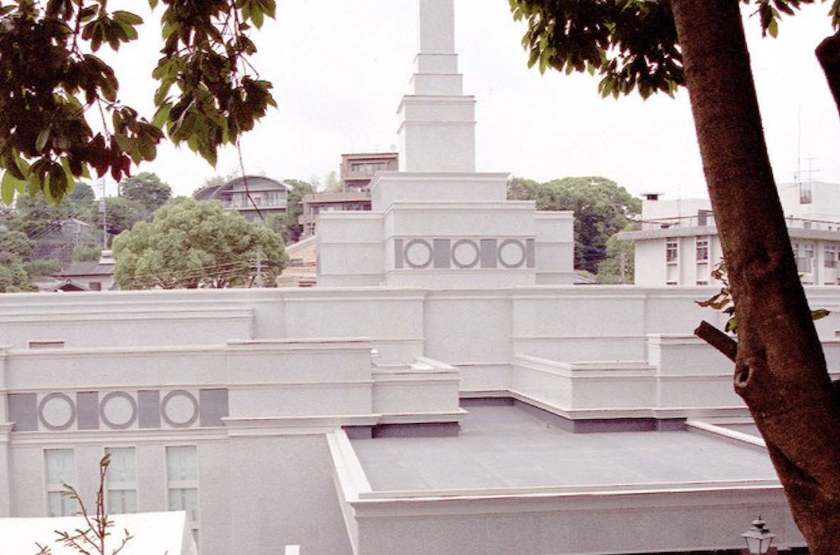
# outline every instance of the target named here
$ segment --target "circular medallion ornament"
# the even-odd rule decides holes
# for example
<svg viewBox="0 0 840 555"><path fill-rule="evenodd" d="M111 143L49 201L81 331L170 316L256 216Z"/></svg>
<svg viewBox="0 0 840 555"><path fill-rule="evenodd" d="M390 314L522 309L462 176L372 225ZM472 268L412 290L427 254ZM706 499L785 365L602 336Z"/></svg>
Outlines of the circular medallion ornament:
<svg viewBox="0 0 840 555"><path fill-rule="evenodd" d="M473 268L480 262L480 249L476 241L468 239L460 239L453 244L451 250L452 261L455 266L462 269Z"/></svg>
<svg viewBox="0 0 840 555"><path fill-rule="evenodd" d="M76 420L76 406L74 402L67 394L55 392L47 395L42 398L38 406L38 416L42 425L49 430L56 431L68 430Z"/></svg>
<svg viewBox="0 0 840 555"><path fill-rule="evenodd" d="M500 243L497 251L500 264L506 268L517 268L523 266L527 257L527 253L525 245L521 241L514 239L507 239Z"/></svg>
<svg viewBox="0 0 840 555"><path fill-rule="evenodd" d="M421 239L413 239L406 244L404 253L406 262L408 266L414 269L423 269L428 267L433 262L433 250L432 245L428 241Z"/></svg>
<svg viewBox="0 0 840 555"><path fill-rule="evenodd" d="M173 390L164 396L161 403L161 411L163 420L170 426L178 428L188 427L195 423L198 418L198 402L194 395L185 390Z"/></svg>
<svg viewBox="0 0 840 555"><path fill-rule="evenodd" d="M137 404L134 398L126 392L117 391L106 394L103 398L100 404L100 418L107 426L113 429L126 429L136 422L137 416Z"/></svg>

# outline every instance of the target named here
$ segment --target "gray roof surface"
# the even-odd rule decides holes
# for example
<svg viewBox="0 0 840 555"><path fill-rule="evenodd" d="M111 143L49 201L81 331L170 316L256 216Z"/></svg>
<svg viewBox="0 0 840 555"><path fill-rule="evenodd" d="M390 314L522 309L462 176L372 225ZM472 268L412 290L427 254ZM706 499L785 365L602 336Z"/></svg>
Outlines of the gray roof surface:
<svg viewBox="0 0 840 555"><path fill-rule="evenodd" d="M761 435L757 428L754 424L725 424L720 426L721 427L742 433L756 437L761 437Z"/></svg>
<svg viewBox="0 0 840 555"><path fill-rule="evenodd" d="M766 452L753 446L742 445L690 431L628 432L573 434L552 426L549 422L513 406L469 406L459 437L386 437L352 440L353 447L374 491L396 491L565 486L639 485L678 482L708 482L738 480L773 480L776 476Z"/></svg>
<svg viewBox="0 0 840 555"><path fill-rule="evenodd" d="M68 268L57 273L56 276L65 277L88 276L111 276L114 272L115 264L102 264L98 261L85 261L81 262L73 262Z"/></svg>

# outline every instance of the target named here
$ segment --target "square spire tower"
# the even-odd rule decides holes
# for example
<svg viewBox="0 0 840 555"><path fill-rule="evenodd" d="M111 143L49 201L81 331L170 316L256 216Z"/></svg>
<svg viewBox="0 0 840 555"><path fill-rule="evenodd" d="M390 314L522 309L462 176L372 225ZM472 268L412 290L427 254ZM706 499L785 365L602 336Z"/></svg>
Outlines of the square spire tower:
<svg viewBox="0 0 840 555"><path fill-rule="evenodd" d="M404 96L398 110L400 118L399 134L401 150L400 160L401 170L413 172L475 172L475 97L463 95L463 77L458 72L457 56L454 46L454 0L417 0L418 32L418 53L415 59L415 73L411 80L411 93Z"/></svg>

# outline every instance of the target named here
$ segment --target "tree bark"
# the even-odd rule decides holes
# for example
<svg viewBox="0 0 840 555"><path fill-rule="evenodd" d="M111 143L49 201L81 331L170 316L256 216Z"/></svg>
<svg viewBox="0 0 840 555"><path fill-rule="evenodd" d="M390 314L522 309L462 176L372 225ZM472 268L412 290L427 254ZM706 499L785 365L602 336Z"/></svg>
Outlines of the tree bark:
<svg viewBox="0 0 840 555"><path fill-rule="evenodd" d="M840 31L838 33L823 40L816 49L815 53L817 58L820 63L827 81L838 111L840 114Z"/></svg>
<svg viewBox="0 0 840 555"><path fill-rule="evenodd" d="M840 412L834 400L822 350L797 270L765 143L738 0L671 0L686 72L686 78L706 179L727 266L738 322L738 343L734 375L734 388L745 401L768 446L768 450L787 495L793 516L814 555L840 554Z"/></svg>

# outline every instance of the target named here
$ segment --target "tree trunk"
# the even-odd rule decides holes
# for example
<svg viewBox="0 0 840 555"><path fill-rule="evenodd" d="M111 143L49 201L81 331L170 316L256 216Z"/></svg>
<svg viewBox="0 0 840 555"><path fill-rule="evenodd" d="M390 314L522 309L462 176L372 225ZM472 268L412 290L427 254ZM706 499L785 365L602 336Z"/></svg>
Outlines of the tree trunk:
<svg viewBox="0 0 840 555"><path fill-rule="evenodd" d="M748 406L768 446L768 450L787 495L792 512L814 555L840 554L840 412L835 402L821 346L797 271L765 144L738 0L671 0L686 72L686 79L707 183L726 262L738 321L738 344L733 384Z"/></svg>
<svg viewBox="0 0 840 555"><path fill-rule="evenodd" d="M840 112L840 31L834 35L823 40L817 48L815 52L817 58L820 63L827 81L838 111Z"/></svg>

